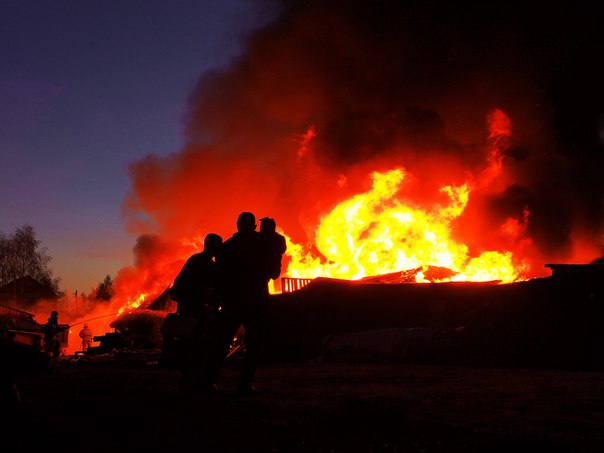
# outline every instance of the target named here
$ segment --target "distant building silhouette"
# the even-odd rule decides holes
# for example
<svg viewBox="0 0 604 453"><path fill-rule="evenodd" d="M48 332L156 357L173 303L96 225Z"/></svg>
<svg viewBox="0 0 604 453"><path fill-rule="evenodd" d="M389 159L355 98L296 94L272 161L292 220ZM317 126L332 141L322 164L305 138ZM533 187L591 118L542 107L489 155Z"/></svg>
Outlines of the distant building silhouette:
<svg viewBox="0 0 604 453"><path fill-rule="evenodd" d="M58 297L52 288L39 282L39 281L30 276L27 276L16 279L0 288L0 303L12 307L23 310L28 310L40 300L57 300Z"/></svg>

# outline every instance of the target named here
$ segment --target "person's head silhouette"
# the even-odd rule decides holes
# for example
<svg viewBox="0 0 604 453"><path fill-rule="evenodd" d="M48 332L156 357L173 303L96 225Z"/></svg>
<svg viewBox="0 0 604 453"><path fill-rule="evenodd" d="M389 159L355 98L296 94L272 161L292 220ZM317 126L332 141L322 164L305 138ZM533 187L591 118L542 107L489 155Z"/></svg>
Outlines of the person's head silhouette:
<svg viewBox="0 0 604 453"><path fill-rule="evenodd" d="M208 252L213 256L215 256L223 242L222 237L214 233L210 233L205 236L204 241L204 251Z"/></svg>
<svg viewBox="0 0 604 453"><path fill-rule="evenodd" d="M237 221L237 228L239 232L251 232L255 231L256 227L256 222L255 215L250 212L243 212L239 214Z"/></svg>
<svg viewBox="0 0 604 453"><path fill-rule="evenodd" d="M274 219L269 217L265 217L261 219L260 220L260 231L263 232L275 232L276 230L276 223Z"/></svg>

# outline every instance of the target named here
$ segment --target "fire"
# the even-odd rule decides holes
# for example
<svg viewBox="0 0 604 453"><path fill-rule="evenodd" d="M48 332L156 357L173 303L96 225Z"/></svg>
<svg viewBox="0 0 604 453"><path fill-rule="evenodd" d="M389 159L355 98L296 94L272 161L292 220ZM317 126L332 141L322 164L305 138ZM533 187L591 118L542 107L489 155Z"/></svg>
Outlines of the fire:
<svg viewBox="0 0 604 453"><path fill-rule="evenodd" d="M407 171L399 166L387 171L371 173L372 188L341 202L321 218L315 232L315 245L321 258L311 253L311 248L298 245L288 240L289 263L286 275L298 278L314 278L320 276L355 280L365 277L414 269L423 269L415 275L418 282L426 281L425 272L430 266L449 269L454 276L441 276L440 280L469 281L497 281L505 283L521 280L529 265L515 258L510 250L481 250L477 256L471 256L467 245L454 239L452 223L464 212L472 191L491 188L502 178L504 153L511 145L512 121L501 109L495 109L487 115L488 128L486 168L476 178L458 186L445 185L440 188L441 199L431 205L419 206L404 195ZM500 236L517 245L517 251L531 243L524 235L528 224L529 212L525 207L522 220L508 218L500 228Z"/></svg>
<svg viewBox="0 0 604 453"><path fill-rule="evenodd" d="M456 239L454 222L463 214L473 193L492 188L502 181L504 154L510 145L512 123L503 111L496 109L487 116L488 130L485 167L474 177L469 174L466 182L441 185L430 202L414 200L407 187L415 177L401 165L393 165L389 170L369 172L371 185L368 191L355 194L341 201L317 219L317 225L308 229L314 233L308 243L296 243L281 227L277 230L286 237L287 247L282 276L308 279L326 277L354 280L380 275L413 271L417 282L440 281L494 281L505 283L522 280L529 270L529 265L508 249L478 250ZM151 302L172 284L173 280L188 257L201 250L205 233L168 243L157 237L139 238L137 267L122 269L116 281L121 314ZM525 233L529 222L529 209L525 208L521 219L507 218L495 232L504 244L513 245L515 253L520 253L532 243ZM315 128L311 127L299 137L298 162L311 152L311 142L318 136ZM334 185L344 189L349 175L335 175ZM272 280L269 289L271 293L279 292Z"/></svg>
<svg viewBox="0 0 604 453"><path fill-rule="evenodd" d="M146 293L140 293L133 297L127 297L125 302L123 306L118 310L118 316L122 314L126 311L130 311L139 307L144 304L147 299L149 295Z"/></svg>
<svg viewBox="0 0 604 453"><path fill-rule="evenodd" d="M456 274L451 280L512 282L519 279L519 271L513 264L512 252L485 251L477 257L469 257L467 245L455 241L452 236L451 222L462 213L469 199L470 189L467 184L458 187L444 186L440 191L446 198L445 202L426 208L414 207L411 202L398 197L404 187L406 172L401 167L384 172L374 172L372 176L373 184L371 189L342 202L321 219L316 231L316 246L325 259L314 258L301 247L288 240L288 251L291 259L286 274L299 278L314 278L320 276L355 280L365 277L427 266L446 267ZM417 281L425 281L421 272Z"/></svg>
<svg viewBox="0 0 604 453"><path fill-rule="evenodd" d="M115 294L110 309L116 312L118 317L141 307L145 307L159 296L172 285L174 279L188 258L193 254L201 251L205 234L182 238L177 241L165 241L157 237L151 237L139 238L138 248L137 265L121 269L116 278L114 284Z"/></svg>

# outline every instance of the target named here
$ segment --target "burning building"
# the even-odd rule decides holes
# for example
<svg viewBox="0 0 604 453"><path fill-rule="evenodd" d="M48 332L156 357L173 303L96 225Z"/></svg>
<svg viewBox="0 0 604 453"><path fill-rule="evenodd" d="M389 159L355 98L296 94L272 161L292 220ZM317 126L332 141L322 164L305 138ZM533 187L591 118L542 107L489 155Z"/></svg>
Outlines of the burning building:
<svg viewBox="0 0 604 453"><path fill-rule="evenodd" d="M600 74L591 67L589 49L601 40L591 19L551 6L548 14L560 20L548 22L519 5L434 8L422 2L282 2L272 22L247 37L242 54L227 66L204 73L191 95L186 115L186 145L179 151L163 157L150 155L130 165L132 190L122 206L128 230L138 235L134 264L121 270L114 282L120 311L134 308L168 287L186 258L197 250L207 232L231 236L239 211L249 211L274 218L288 245L283 275L310 280L318 277L353 281L411 271L415 282L489 282L504 285L548 277L547 263L589 263L602 254L602 146L597 127Z"/></svg>

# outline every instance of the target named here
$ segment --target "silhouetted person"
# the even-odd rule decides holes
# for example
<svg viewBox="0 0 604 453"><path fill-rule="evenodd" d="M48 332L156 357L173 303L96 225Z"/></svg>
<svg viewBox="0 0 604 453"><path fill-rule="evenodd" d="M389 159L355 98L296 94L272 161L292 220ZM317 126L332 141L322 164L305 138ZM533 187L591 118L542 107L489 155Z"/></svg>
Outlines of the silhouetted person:
<svg viewBox="0 0 604 453"><path fill-rule="evenodd" d="M237 392L243 395L258 392L252 385L262 343L266 297L268 292L262 245L259 234L256 230L256 218L251 212L242 212L237 218L237 232L224 242L216 258L220 273L220 291L222 302L222 310L218 313L213 346L207 369L206 382L216 384L223 363L233 339L242 325L244 329L245 354L242 360Z"/></svg>
<svg viewBox="0 0 604 453"><path fill-rule="evenodd" d="M182 317L196 320L196 326L193 330L192 338L181 341L182 345L181 380L179 387L182 391L192 390L193 379L200 379L199 376L206 352L208 334L207 330L210 319L218 310L220 304L216 293L217 279L218 278L215 257L223 242L222 237L214 233L209 233L204 239L204 248L202 252L194 254L188 259L175 279L174 284L170 290L171 296L177 303L177 314Z"/></svg>
<svg viewBox="0 0 604 453"><path fill-rule="evenodd" d="M46 353L53 358L59 357L61 353L61 342L58 335L64 331L67 327L59 325L58 321L59 315L58 311L52 311L44 327L44 348Z"/></svg>
<svg viewBox="0 0 604 453"><path fill-rule="evenodd" d="M260 220L260 236L262 245L261 246L265 253L265 260L267 284L270 279L276 280L281 274L282 257L286 250L287 249L286 240L284 236L276 232L276 223L273 218L265 217Z"/></svg>
<svg viewBox="0 0 604 453"><path fill-rule="evenodd" d="M84 324L83 328L80 330L79 335L82 341L82 351L85 352L91 347L93 338L93 334L91 328L86 324Z"/></svg>

